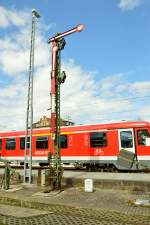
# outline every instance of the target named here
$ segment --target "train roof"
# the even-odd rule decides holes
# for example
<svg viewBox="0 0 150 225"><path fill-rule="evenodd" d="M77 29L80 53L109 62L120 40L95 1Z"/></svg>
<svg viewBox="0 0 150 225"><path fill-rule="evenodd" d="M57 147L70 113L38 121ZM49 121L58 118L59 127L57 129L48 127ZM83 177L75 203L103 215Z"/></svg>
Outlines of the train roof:
<svg viewBox="0 0 150 225"><path fill-rule="evenodd" d="M110 123L102 124L95 124L83 125L79 125L67 126L61 127L61 132L78 132L82 131L99 130L104 130L121 129L129 128L142 127L146 127L150 126L150 123L145 121L130 121L130 122L125 121L121 121L121 122ZM7 131L5 132L0 132L0 137L9 136L23 136L25 135L25 131ZM46 134L48 135L51 131L51 129L49 128L39 128L33 130L33 135L40 134Z"/></svg>

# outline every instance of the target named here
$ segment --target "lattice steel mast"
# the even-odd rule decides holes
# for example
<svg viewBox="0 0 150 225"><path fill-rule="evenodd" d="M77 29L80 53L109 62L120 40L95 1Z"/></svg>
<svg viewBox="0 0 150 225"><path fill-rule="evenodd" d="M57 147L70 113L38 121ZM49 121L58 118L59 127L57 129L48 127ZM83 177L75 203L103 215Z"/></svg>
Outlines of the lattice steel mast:
<svg viewBox="0 0 150 225"><path fill-rule="evenodd" d="M63 33L59 33L55 35L55 36L49 39L48 43L52 44L51 45L52 51L52 62L51 83L51 132L52 138L54 142L54 178L55 182L54 188L57 189L61 189L62 171L61 163L60 148L60 83L64 83L66 76L64 70L61 74L61 62L60 64L61 58L61 50L63 50L65 45L65 42L64 37L73 33L82 31L84 27L81 23L78 26L70 30Z"/></svg>
<svg viewBox="0 0 150 225"><path fill-rule="evenodd" d="M32 133L33 115L33 83L34 65L34 55L35 37L35 29L36 19L40 17L39 13L34 9L32 11L32 25L31 38L30 57L29 73L28 88L28 98L27 103L26 122L26 128L25 143L24 162L24 182L29 182L31 185L32 181ZM29 168L28 170L28 166L29 164ZM30 141L29 139L30 136ZM29 151L28 149L29 147Z"/></svg>

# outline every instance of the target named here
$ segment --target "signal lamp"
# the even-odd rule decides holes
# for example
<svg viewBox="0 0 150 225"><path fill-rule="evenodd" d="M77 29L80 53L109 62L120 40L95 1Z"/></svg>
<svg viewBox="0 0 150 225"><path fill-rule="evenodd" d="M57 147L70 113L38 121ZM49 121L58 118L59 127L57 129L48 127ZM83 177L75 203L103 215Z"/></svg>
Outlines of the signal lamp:
<svg viewBox="0 0 150 225"><path fill-rule="evenodd" d="M40 14L34 9L32 9L32 13L36 18L40 18Z"/></svg>
<svg viewBox="0 0 150 225"><path fill-rule="evenodd" d="M65 82L66 78L66 74L65 71L62 71L62 72L58 78L58 80L60 84Z"/></svg>

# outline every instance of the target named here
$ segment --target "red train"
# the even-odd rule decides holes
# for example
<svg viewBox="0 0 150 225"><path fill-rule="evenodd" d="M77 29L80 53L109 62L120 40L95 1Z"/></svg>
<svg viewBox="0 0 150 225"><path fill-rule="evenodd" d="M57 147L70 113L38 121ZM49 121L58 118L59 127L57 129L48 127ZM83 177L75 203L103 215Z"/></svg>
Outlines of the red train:
<svg viewBox="0 0 150 225"><path fill-rule="evenodd" d="M150 123L143 121L139 121L137 122L124 122L105 124L86 125L82 125L62 127L61 130L60 145L61 143L61 155L62 163L72 163L78 165L89 167L94 167L103 168L107 166L107 168L112 168L125 169L117 165L117 160L119 153L121 149L125 149L135 154L136 156L136 168L133 162L132 170L133 169L137 168L137 161L140 168L150 168ZM0 154L2 159L6 159L11 162L16 162L23 163L24 159L25 139L25 131L11 131L9 132L0 132ZM52 143L50 131L47 127L46 129L35 129L33 132L33 162L37 162L41 165L42 164L47 163L48 157L48 152L52 152Z"/></svg>

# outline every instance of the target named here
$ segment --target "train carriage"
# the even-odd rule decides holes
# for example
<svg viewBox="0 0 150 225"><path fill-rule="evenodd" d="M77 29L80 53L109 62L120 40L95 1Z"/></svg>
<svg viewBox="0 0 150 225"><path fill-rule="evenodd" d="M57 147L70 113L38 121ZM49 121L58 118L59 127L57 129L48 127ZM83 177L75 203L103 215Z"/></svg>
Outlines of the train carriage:
<svg viewBox="0 0 150 225"><path fill-rule="evenodd" d="M82 166L90 167L105 168L105 167L112 168L125 169L125 168L117 164L119 154L122 149L126 150L131 153L135 156L133 164L130 169L144 168L150 168L150 123L143 121L139 121L137 122L124 122L104 124L86 125L82 125L62 127L61 128L60 144L61 146L61 157L62 163L71 163ZM9 132L0 132L0 152L1 158L13 162L23 163L24 159L25 139L25 131L11 131ZM50 151L53 155L53 142L52 142L50 129L46 128L41 129L34 129L33 132L32 144L33 148L32 156L33 162L37 163L41 165L48 163L48 154ZM27 151L29 152L30 145L30 141L28 136Z"/></svg>

